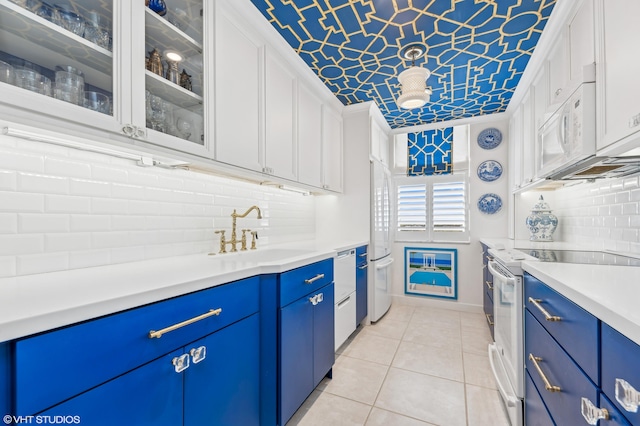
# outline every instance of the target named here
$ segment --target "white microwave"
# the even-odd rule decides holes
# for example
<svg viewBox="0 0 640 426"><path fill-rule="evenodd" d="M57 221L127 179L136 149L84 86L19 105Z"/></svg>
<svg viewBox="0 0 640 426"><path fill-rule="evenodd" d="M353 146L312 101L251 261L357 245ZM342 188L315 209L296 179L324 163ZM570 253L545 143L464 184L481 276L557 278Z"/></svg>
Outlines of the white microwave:
<svg viewBox="0 0 640 426"><path fill-rule="evenodd" d="M595 83L588 82L580 85L568 98L563 104L550 114L538 131L536 145L536 178L545 178L558 171L595 155L596 149L596 130L595 126L596 118Z"/></svg>

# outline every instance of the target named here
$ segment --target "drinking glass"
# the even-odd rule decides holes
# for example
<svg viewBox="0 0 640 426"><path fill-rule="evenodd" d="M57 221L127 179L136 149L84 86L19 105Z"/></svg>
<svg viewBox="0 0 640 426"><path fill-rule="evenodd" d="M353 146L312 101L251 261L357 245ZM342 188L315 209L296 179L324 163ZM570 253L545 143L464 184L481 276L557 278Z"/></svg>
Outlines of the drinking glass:
<svg viewBox="0 0 640 426"><path fill-rule="evenodd" d="M100 15L94 11L89 13L89 16L85 23L84 38L93 43L103 48L110 50L111 48L110 44L111 36L109 32L103 24Z"/></svg>
<svg viewBox="0 0 640 426"><path fill-rule="evenodd" d="M84 91L84 107L92 110L106 114L110 114L110 106L109 97L102 93L91 91Z"/></svg>
<svg viewBox="0 0 640 426"><path fill-rule="evenodd" d="M0 62L0 82L8 83L10 84L14 84L15 78L15 72L13 66L5 62L1 61Z"/></svg>
<svg viewBox="0 0 640 426"><path fill-rule="evenodd" d="M79 70L70 66L56 66L55 81L54 98L82 106L84 103L84 74Z"/></svg>
<svg viewBox="0 0 640 426"><path fill-rule="evenodd" d="M53 22L67 30L79 36L83 36L85 28L85 22L83 18L72 10L72 8L68 5L56 5L53 11Z"/></svg>

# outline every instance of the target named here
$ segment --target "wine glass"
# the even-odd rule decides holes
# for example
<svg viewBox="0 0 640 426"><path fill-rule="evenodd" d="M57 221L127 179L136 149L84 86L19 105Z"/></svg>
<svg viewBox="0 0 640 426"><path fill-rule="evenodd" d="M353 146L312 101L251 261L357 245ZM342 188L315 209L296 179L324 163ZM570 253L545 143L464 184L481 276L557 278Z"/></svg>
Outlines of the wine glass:
<svg viewBox="0 0 640 426"><path fill-rule="evenodd" d="M178 131L183 138L187 140L189 140L190 137L192 133L192 129L193 125L192 125L191 121L188 120L181 116L179 116L176 121L176 127Z"/></svg>

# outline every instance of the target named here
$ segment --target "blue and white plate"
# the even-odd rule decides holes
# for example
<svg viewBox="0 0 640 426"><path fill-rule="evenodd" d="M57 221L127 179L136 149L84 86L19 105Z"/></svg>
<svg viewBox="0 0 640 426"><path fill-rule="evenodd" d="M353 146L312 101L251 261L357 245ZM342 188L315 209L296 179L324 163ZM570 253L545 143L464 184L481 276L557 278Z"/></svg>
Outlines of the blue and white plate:
<svg viewBox="0 0 640 426"><path fill-rule="evenodd" d="M488 193L481 196L478 200L477 205L479 210L483 213L488 214L494 214L500 211L502 207L502 202L501 197L496 194L492 193Z"/></svg>
<svg viewBox="0 0 640 426"><path fill-rule="evenodd" d="M494 128L487 128L479 133L477 140L478 145L482 148L487 150L496 148L502 141L502 134L498 129Z"/></svg>
<svg viewBox="0 0 640 426"><path fill-rule="evenodd" d="M477 172L477 176L483 181L487 182L491 182L496 180L500 178L503 172L503 168L501 164L497 161L493 160L488 160L481 163L478 167Z"/></svg>

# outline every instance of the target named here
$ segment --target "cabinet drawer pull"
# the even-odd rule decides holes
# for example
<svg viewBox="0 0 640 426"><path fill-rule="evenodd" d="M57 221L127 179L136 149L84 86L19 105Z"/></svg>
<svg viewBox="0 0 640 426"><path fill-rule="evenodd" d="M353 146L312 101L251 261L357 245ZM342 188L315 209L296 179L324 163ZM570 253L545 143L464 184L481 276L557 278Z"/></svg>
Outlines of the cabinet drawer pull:
<svg viewBox="0 0 640 426"><path fill-rule="evenodd" d="M369 253L365 252L359 255L360 257L364 257L366 258L368 254Z"/></svg>
<svg viewBox="0 0 640 426"><path fill-rule="evenodd" d="M620 378L616 378L615 383L615 398L627 412L637 413L640 405L640 393L629 383L625 380Z"/></svg>
<svg viewBox="0 0 640 426"><path fill-rule="evenodd" d="M364 264L366 265L359 266L358 269L363 270L368 268L368 264Z"/></svg>
<svg viewBox="0 0 640 426"><path fill-rule="evenodd" d="M189 354L184 354L178 357L174 357L172 360L172 364L175 366L174 367L176 373L180 373L188 368L189 368L190 363L189 358Z"/></svg>
<svg viewBox="0 0 640 426"><path fill-rule="evenodd" d="M486 280L485 279L485 283L489 290L493 290L493 286L491 282Z"/></svg>
<svg viewBox="0 0 640 426"><path fill-rule="evenodd" d="M544 308L539 304L543 301L540 299L534 299L531 297L528 298L529 303L533 304L545 317L546 321L561 321L562 319L561 317L557 316L553 316Z"/></svg>
<svg viewBox="0 0 640 426"><path fill-rule="evenodd" d="M494 322L491 314L485 314L486 319L489 325L490 326L494 326Z"/></svg>
<svg viewBox="0 0 640 426"><path fill-rule="evenodd" d="M305 279L304 282L307 284L311 284L316 281L325 277L325 274L319 274L314 277L309 279Z"/></svg>
<svg viewBox="0 0 640 426"><path fill-rule="evenodd" d="M610 416L608 410L603 408L599 408L595 405L588 399L582 396L581 401L581 413L586 422L590 425L597 425L599 420L609 420Z"/></svg>
<svg viewBox="0 0 640 426"><path fill-rule="evenodd" d="M199 321L214 315L217 316L222 312L222 307L217 309L212 309L206 313L190 319L173 325L165 328L158 331L151 330L148 334L149 338L158 338L162 337L162 335L175 330Z"/></svg>
<svg viewBox="0 0 640 426"><path fill-rule="evenodd" d="M551 385L548 379L542 370L538 362L542 361L542 358L536 357L530 353L528 357L533 364L537 371L540 377L543 381L545 385L545 389L550 392L560 392L561 388L555 385Z"/></svg>

